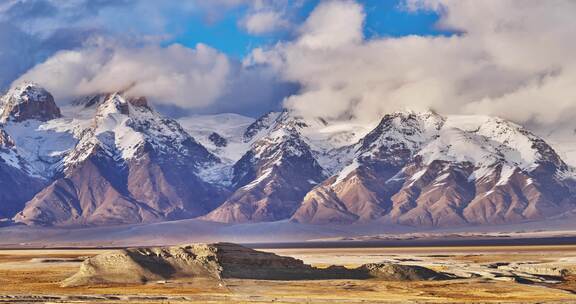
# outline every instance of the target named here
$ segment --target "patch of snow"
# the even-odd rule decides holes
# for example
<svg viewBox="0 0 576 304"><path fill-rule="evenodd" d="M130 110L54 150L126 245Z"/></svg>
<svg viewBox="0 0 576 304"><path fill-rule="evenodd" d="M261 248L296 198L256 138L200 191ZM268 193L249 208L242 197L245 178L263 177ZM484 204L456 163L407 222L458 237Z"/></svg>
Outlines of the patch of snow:
<svg viewBox="0 0 576 304"><path fill-rule="evenodd" d="M480 167L475 170L468 178L468 181L477 181L485 177L489 176L494 173L494 169L493 167L485 166L484 167Z"/></svg>
<svg viewBox="0 0 576 304"><path fill-rule="evenodd" d="M233 172L233 167L226 163L217 163L215 164L210 164L206 166L203 166L199 168L196 174L203 180L210 183L219 184L225 186L229 186L232 184Z"/></svg>
<svg viewBox="0 0 576 304"><path fill-rule="evenodd" d="M411 176L410 180L414 182L415 181L419 180L427 171L427 168L425 168L420 170Z"/></svg>
<svg viewBox="0 0 576 304"><path fill-rule="evenodd" d="M223 162L231 165L240 159L250 147L251 142L243 142L243 135L247 127L254 122L253 118L231 113L226 114L206 115L196 115L179 119L178 121L188 133L211 152L219 157ZM218 147L208 138L212 133L216 133L223 137L227 142L226 147Z"/></svg>
<svg viewBox="0 0 576 304"><path fill-rule="evenodd" d="M451 175L448 173L444 173L442 174L436 178L437 183L438 182L446 179Z"/></svg>
<svg viewBox="0 0 576 304"><path fill-rule="evenodd" d="M344 167L338 174L336 179L332 184L332 186L334 186L338 184L344 180L346 178L355 170L359 167L359 164L355 159L352 163Z"/></svg>
<svg viewBox="0 0 576 304"><path fill-rule="evenodd" d="M504 185L506 185L511 177L515 171L515 168L513 167L507 166L503 166L501 170L500 177L498 181L495 186Z"/></svg>
<svg viewBox="0 0 576 304"><path fill-rule="evenodd" d="M487 191L484 195L484 197L488 196L495 192L492 188L491 190Z"/></svg>
<svg viewBox="0 0 576 304"><path fill-rule="evenodd" d="M345 165L350 163L354 157L354 145L358 143L366 134L376 127L377 122L363 124L351 121L341 121L321 123L317 123L307 122L307 127L302 129L303 140L310 146L317 161L324 170L326 175L333 175L343 168Z"/></svg>
<svg viewBox="0 0 576 304"><path fill-rule="evenodd" d="M248 184L242 187L241 188L245 190L248 190L256 186L262 182L266 179L272 174L274 167L270 167L262 171L258 176L258 177Z"/></svg>
<svg viewBox="0 0 576 304"><path fill-rule="evenodd" d="M8 122L4 127L6 131L13 139L16 145L15 149L20 156L30 165L32 174L46 178L50 178L58 168L61 161L67 153L72 150L78 141L76 137L82 125L80 121L68 118L61 118L44 122L33 120L27 120L19 123L13 122Z"/></svg>
<svg viewBox="0 0 576 304"><path fill-rule="evenodd" d="M13 150L11 149L6 151L1 151L4 153L0 153L0 156L6 164L15 168L21 169L25 169L26 168L22 168L18 154Z"/></svg>
<svg viewBox="0 0 576 304"><path fill-rule="evenodd" d="M438 137L430 141L419 153L428 164L434 160L444 160L454 162L468 162L474 165L476 169L472 178L477 179L491 172L491 167L501 163L509 167L518 167L523 170L532 170L540 157L534 145L535 136L525 131L518 125L497 118L482 116L467 116L457 115L447 117L446 122L440 131Z"/></svg>

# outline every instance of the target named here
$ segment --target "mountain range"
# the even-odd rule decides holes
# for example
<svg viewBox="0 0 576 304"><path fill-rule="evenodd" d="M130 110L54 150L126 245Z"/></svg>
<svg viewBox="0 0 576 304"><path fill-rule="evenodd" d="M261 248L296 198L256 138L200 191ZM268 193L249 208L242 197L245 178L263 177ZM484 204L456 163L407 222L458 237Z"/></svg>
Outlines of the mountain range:
<svg viewBox="0 0 576 304"><path fill-rule="evenodd" d="M402 111L387 114L375 123L357 123L350 119L335 121L320 117L304 118L289 110L268 113L257 119L234 114L198 115L176 120L166 117L154 110L145 97L131 97L119 92L82 97L60 108L50 93L36 84L25 83L10 90L0 98L0 218L13 223L40 226L78 227L158 222L194 218L206 221L229 223L246 223L284 221L307 224L351 224L356 223L397 224L422 227L439 227L514 223L571 216L576 208L575 175L569 159L552 147L546 140L522 126L500 118L476 115L443 115L430 111L424 112Z"/></svg>

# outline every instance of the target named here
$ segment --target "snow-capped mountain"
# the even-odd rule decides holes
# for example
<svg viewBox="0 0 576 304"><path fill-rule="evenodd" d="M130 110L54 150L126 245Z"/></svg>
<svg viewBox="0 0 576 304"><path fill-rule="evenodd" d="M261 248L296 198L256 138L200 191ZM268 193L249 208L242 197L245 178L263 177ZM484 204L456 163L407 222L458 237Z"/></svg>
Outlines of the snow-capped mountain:
<svg viewBox="0 0 576 304"><path fill-rule="evenodd" d="M288 220L310 224L389 223L422 226L442 226L505 223L544 219L571 214L576 206L576 197L573 192L575 170L546 141L521 126L499 118L483 116L445 116L431 112L397 112L386 115L378 122L333 121L321 118L303 118L288 110L268 113L257 119L234 114L200 115L175 120L164 117L152 109L145 98L129 97L120 92L83 97L60 109L49 92L34 84L22 84L0 98L0 217L31 225L80 226L151 222L189 218L231 223Z"/></svg>
<svg viewBox="0 0 576 304"><path fill-rule="evenodd" d="M201 179L197 174L202 168L219 164L219 159L194 140L176 121L165 118L152 110L143 98L126 98L117 92L100 97L97 102L76 105L78 111L91 113L90 125L79 121L76 126L87 126L75 135L76 143L60 160L59 169L50 184L28 201L25 208L15 217L16 221L31 224L56 225L80 225L130 223L194 217L208 212L221 202L226 191Z"/></svg>
<svg viewBox="0 0 576 304"><path fill-rule="evenodd" d="M571 170L545 142L522 127L498 118L475 116L442 116L435 113L415 113L401 112L385 116L377 127L355 146L355 157L344 169L307 194L301 206L292 219L299 222L316 223L369 221L374 220L413 225L438 226L492 223L501 223L541 218L575 208L567 179L571 174Z"/></svg>
<svg viewBox="0 0 576 304"><path fill-rule="evenodd" d="M60 113L54 102L53 97L46 91L31 84L25 84L12 89L0 98L0 217L12 217L23 208L25 203L44 187L46 182L35 167L32 161L22 154L16 137L11 134L10 126L14 123L29 124L31 120L38 121L36 119L47 120L59 117Z"/></svg>
<svg viewBox="0 0 576 304"><path fill-rule="evenodd" d="M61 115L59 108L57 107L51 94L44 89L32 83L25 83L12 89L0 99L0 122L4 123L9 120L19 122L31 119L45 121L60 117Z"/></svg>
<svg viewBox="0 0 576 304"><path fill-rule="evenodd" d="M299 129L304 127L303 122L293 117L287 112L280 113L269 113L256 121L247 128L243 138L245 142L251 142L250 148L234 166L232 184L235 191L221 206L207 215L205 219L221 222L247 222L274 221L288 218L298 208L305 193L325 178L322 168L315 159L308 144L302 139Z"/></svg>

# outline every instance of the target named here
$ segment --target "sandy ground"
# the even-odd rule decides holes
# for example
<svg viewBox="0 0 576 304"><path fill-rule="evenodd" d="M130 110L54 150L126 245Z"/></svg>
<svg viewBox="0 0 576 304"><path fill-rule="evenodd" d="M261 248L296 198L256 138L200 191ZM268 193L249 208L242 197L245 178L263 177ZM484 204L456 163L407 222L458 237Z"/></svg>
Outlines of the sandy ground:
<svg viewBox="0 0 576 304"><path fill-rule="evenodd" d="M429 258L436 260L444 258L452 260L456 259L469 260L475 262L507 262L535 260L542 261L553 261L561 258L576 257L576 245L562 245L560 246L509 246L447 247L373 248L311 248L265 249L261 250L275 253L279 255L289 256L300 259L309 264L359 265L367 263L380 262L391 258L406 259L413 257L424 258Z"/></svg>
<svg viewBox="0 0 576 304"><path fill-rule="evenodd" d="M58 285L62 280L76 272L80 264L79 259L110 250L91 250L68 249L64 250L0 250L0 303L465 303L576 303L576 279L557 283L527 284L478 276L463 279L429 282L388 282L373 280L274 281L234 280L218 281L199 279L149 283L145 285L101 286L63 288ZM278 254L292 256L316 265L341 265L354 266L370 262L391 261L408 264L425 265L436 269L466 273L492 273L485 266L491 263L576 263L576 246L524 246L495 248L477 247L433 248L362 248L328 249L311 248L303 249L266 249Z"/></svg>

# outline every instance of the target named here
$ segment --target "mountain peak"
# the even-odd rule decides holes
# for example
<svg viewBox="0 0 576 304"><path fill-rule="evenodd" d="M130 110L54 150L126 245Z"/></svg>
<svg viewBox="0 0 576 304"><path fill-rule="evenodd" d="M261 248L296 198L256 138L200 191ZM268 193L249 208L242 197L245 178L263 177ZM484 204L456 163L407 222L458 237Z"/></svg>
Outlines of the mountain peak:
<svg viewBox="0 0 576 304"><path fill-rule="evenodd" d="M363 152L367 154L372 154L374 149L379 149L382 147L389 149L393 147L405 149L412 152L418 149L425 142L437 135L438 130L444 125L446 118L440 115L430 111L424 112L401 111L385 115L381 120L377 127L366 135L359 143L359 151Z"/></svg>
<svg viewBox="0 0 576 304"><path fill-rule="evenodd" d="M111 92L106 93L100 93L81 97L73 101L72 104L76 106L81 106L85 108L98 107L107 102L113 102L115 98L122 98L121 102L125 101L137 107L144 107L149 109L148 101L146 97L142 96L136 97L126 95L122 92Z"/></svg>
<svg viewBox="0 0 576 304"><path fill-rule="evenodd" d="M19 122L30 119L34 119L42 121L46 121L61 117L61 111L55 103L53 96L46 90L35 83L25 82L9 90L0 100L0 122L14 121Z"/></svg>
<svg viewBox="0 0 576 304"><path fill-rule="evenodd" d="M111 113L118 113L126 115L129 115L129 109L128 102L119 94L115 93L115 94L110 95L108 99L101 104L98 108L98 113L106 114Z"/></svg>

